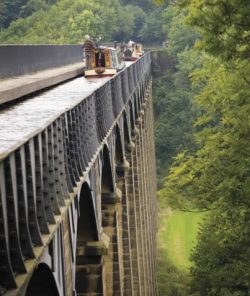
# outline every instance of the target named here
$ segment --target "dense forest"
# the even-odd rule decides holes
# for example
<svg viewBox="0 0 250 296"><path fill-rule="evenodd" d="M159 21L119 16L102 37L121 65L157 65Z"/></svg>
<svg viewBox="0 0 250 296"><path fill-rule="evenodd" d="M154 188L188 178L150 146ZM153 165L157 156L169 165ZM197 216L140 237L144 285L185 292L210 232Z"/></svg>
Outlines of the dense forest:
<svg viewBox="0 0 250 296"><path fill-rule="evenodd" d="M127 41L131 39L148 44L160 44L167 39L166 49L151 54L155 63L153 69L153 85L157 163L159 190L159 200L162 205L190 212L206 212L206 219L200 228L197 245L192 254L191 279L176 270L166 258L159 262L159 295L166 296L230 296L246 296L250 294L250 201L250 63L250 9L249 0L155 0L155 4L148 0L108 0L104 1L88 0L12 0L2 0L0 4L0 44L39 44L44 43L63 44L82 43L83 36L87 33L94 37L101 35L105 41ZM161 67L163 62L167 64L165 68Z"/></svg>
<svg viewBox="0 0 250 296"><path fill-rule="evenodd" d="M146 0L142 1L125 1L121 2L117 0L97 1L93 0L78 0L74 1L68 0L28 0L17 0L13 1L3 0L0 4L0 44L45 44L71 44L82 43L85 34L88 34L94 38L101 35L104 41L127 41L132 38L138 41L143 41L147 43L159 43L163 37L161 18L157 19L161 8L153 7L151 1Z"/></svg>
<svg viewBox="0 0 250 296"><path fill-rule="evenodd" d="M250 65L249 61L250 55L250 8L248 0L230 1L213 0L189 1L180 1L181 5L172 5L177 17L167 9L167 19L170 20L169 33L170 53L177 53L177 71L174 77L176 86L172 98L183 95L186 101L191 104L190 108L184 108L190 111L179 114L176 122L192 118L193 133L186 132L190 141L186 140L182 151L174 158L174 162L169 170L161 195L167 205L187 211L202 211L207 212L206 219L201 228L198 238L198 244L192 255L193 266L191 270L192 279L189 290L186 295L200 295L204 296L249 295L250 273L249 259L250 253L250 194L250 177L249 173L250 161L250 150L249 146L250 134ZM184 21L184 26L182 30L178 30L178 25ZM180 48L181 42L186 38L184 47Z"/></svg>

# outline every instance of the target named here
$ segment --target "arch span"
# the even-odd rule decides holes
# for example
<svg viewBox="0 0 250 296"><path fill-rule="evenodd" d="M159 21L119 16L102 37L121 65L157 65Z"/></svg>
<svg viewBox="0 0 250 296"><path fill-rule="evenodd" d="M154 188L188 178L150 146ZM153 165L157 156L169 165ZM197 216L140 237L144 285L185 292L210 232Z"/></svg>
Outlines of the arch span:
<svg viewBox="0 0 250 296"><path fill-rule="evenodd" d="M112 171L111 161L110 159L108 147L105 145L104 144L102 155L102 169L101 188L101 192L104 193L114 192L114 183Z"/></svg>
<svg viewBox="0 0 250 296"><path fill-rule="evenodd" d="M125 112L123 117L124 131L124 142L125 144L129 144L130 142L129 126L128 123L127 115Z"/></svg>
<svg viewBox="0 0 250 296"><path fill-rule="evenodd" d="M124 155L122 143L121 134L120 129L118 125L116 125L115 132L115 158L116 164L120 164L123 163L124 159Z"/></svg>
<svg viewBox="0 0 250 296"><path fill-rule="evenodd" d="M83 243L85 242L98 240L98 231L96 219L94 206L91 191L87 182L85 182L82 186L80 195L79 206L79 216L77 226L77 243Z"/></svg>
<svg viewBox="0 0 250 296"><path fill-rule="evenodd" d="M52 271L47 264L41 262L35 270L31 278L27 288L25 296L35 296L33 295L40 296L59 296L59 294L54 276Z"/></svg>

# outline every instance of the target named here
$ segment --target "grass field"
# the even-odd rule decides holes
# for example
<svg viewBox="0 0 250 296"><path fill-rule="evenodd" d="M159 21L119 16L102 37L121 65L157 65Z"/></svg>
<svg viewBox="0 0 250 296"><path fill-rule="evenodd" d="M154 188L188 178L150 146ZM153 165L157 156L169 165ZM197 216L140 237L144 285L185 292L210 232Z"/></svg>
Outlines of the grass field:
<svg viewBox="0 0 250 296"><path fill-rule="evenodd" d="M192 249L195 245L199 222L201 222L205 214L199 213L195 213L175 211L166 210L160 214L159 228L158 235L158 243L162 250L166 251L168 257L176 267L183 271L187 271L191 265L189 258Z"/></svg>

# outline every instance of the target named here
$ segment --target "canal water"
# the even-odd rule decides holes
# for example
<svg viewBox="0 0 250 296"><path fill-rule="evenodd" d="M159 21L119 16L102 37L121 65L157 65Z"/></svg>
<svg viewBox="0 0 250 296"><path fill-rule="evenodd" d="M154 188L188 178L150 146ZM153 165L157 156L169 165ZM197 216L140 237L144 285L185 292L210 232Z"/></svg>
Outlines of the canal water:
<svg viewBox="0 0 250 296"><path fill-rule="evenodd" d="M80 77L67 82L54 88L35 95L35 96L22 101L12 106L0 110L0 158L11 150L21 145L34 135L45 128L52 120L73 107L107 82L110 78L106 77L97 79L85 79L84 77Z"/></svg>

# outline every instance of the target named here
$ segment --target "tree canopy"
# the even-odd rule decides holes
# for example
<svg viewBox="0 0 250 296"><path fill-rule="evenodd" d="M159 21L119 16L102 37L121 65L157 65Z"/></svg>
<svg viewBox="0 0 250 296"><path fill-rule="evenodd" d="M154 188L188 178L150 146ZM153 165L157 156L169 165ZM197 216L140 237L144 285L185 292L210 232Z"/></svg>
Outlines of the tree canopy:
<svg viewBox="0 0 250 296"><path fill-rule="evenodd" d="M0 7L0 28L7 28L10 24L11 22L16 20L21 17L26 17L39 10L44 10L48 9L51 5L57 2L57 0L11 0L13 1L5 0L1 0Z"/></svg>
<svg viewBox="0 0 250 296"><path fill-rule="evenodd" d="M161 42L162 34L162 25L161 18L156 19L160 11L154 11L158 8L155 8L150 11L147 10L150 1L145 1L139 5L136 0L130 1L126 1L122 5L119 0L109 0L105 1L95 0L78 0L74 1L66 0L50 0L46 1L42 0L16 0L11 2L4 0L0 5L0 31L0 42L3 44L72 44L82 42L84 34L89 34L94 38L102 35L102 39L108 41L127 41L131 39L150 43ZM152 27L154 34L152 34Z"/></svg>
<svg viewBox="0 0 250 296"><path fill-rule="evenodd" d="M197 33L195 49L202 58L202 66L189 73L193 83L200 90L193 98L194 102L200 107L200 115L195 122L195 149L186 149L176 157L175 162L167 179L163 193L170 205L186 210L207 210L210 214L208 220L201 229L197 247L192 256L194 263L192 270L193 280L191 295L223 295L248 295L250 282L248 261L250 252L250 241L249 237L250 221L250 181L249 177L250 157L249 141L250 137L250 69L249 56L250 52L249 43L250 26L249 19L249 1L243 1L189 0L184 2L187 13L186 21Z"/></svg>

